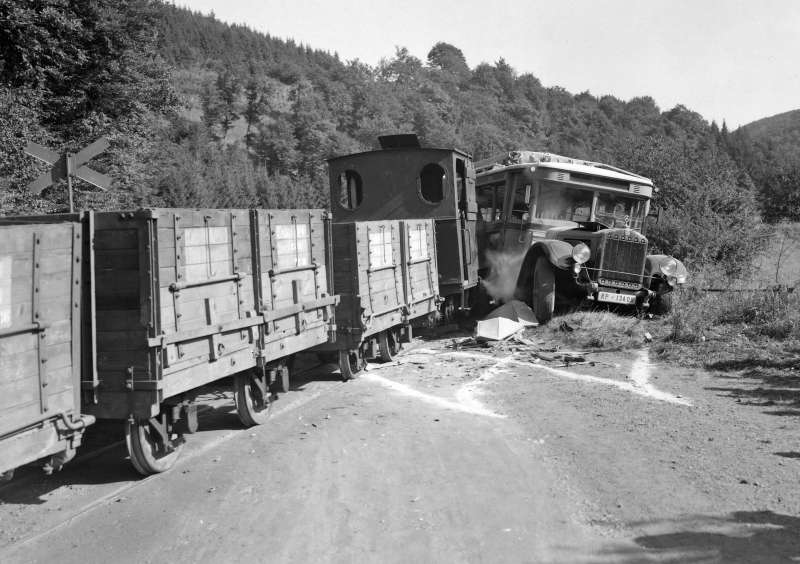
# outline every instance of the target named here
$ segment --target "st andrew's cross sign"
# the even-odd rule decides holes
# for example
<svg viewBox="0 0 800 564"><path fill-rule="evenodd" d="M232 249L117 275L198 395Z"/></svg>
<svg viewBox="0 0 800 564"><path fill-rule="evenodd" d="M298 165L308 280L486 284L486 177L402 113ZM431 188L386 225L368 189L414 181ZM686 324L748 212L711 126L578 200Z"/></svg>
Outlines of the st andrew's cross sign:
<svg viewBox="0 0 800 564"><path fill-rule="evenodd" d="M44 172L38 178L28 185L29 190L36 194L40 194L43 190L59 180L66 179L68 184L70 208L71 213L73 209L73 199L72 180L73 176L83 180L103 190L108 190L113 180L108 176L98 172L85 165L89 160L109 147L110 143L105 137L101 137L77 153L69 153L59 154L41 145L29 141L24 152L52 166L50 170Z"/></svg>

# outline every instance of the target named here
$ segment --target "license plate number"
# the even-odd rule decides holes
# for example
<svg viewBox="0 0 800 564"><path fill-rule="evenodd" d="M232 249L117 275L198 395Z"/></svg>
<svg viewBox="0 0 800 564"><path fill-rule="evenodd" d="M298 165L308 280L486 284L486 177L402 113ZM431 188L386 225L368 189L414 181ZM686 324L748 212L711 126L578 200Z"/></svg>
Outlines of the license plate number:
<svg viewBox="0 0 800 564"><path fill-rule="evenodd" d="M602 291L598 293L598 301L622 304L635 304L636 295L624 294L620 294Z"/></svg>

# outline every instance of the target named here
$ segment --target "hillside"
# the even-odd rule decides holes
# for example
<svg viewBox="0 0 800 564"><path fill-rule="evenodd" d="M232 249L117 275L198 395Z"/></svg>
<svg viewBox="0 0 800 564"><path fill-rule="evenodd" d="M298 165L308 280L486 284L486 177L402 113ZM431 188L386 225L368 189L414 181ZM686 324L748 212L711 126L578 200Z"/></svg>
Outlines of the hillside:
<svg viewBox="0 0 800 564"><path fill-rule="evenodd" d="M751 177L756 187L762 215L769 223L783 220L800 221L800 110L794 110L759 120L741 127L725 140L727 149L733 157Z"/></svg>
<svg viewBox="0 0 800 564"><path fill-rule="evenodd" d="M116 190L104 195L80 186L79 205L101 207L149 205L198 206L327 206L326 158L375 146L378 134L415 131L426 145L462 147L479 159L506 149L534 148L613 164L652 177L660 188L656 203L670 212L648 235L660 249L697 262L724 260L727 268L734 268L759 224L755 188L741 158L729 146L728 133L684 106L661 110L649 96L624 100L545 85L532 73L519 74L502 59L469 68L459 47L431 39L431 48L424 62L400 47L374 67L355 61L342 62L335 54L273 37L168 4L151 0L111 1L47 0L0 14L8 23L0 29L0 98L10 110L0 118L0 139L10 151L0 162L0 203L5 213L64 209L65 199L63 186L33 198L23 187L38 170L22 152L26 138L54 146L78 147L102 134L112 139L112 148L95 165L116 178ZM45 17L54 11L64 18Z"/></svg>
<svg viewBox="0 0 800 564"><path fill-rule="evenodd" d="M790 163L800 163L800 109L757 120L745 125L741 129L746 132L750 139L757 144L770 147L777 157Z"/></svg>

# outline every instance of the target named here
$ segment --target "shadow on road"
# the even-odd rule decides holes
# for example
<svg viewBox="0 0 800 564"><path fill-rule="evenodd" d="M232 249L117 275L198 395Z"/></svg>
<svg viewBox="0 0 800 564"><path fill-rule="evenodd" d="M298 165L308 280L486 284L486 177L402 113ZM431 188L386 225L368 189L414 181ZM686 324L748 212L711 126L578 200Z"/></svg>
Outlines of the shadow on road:
<svg viewBox="0 0 800 564"><path fill-rule="evenodd" d="M735 380L738 385L731 386L706 387L708 391L722 392L742 405L758 407L777 407L778 409L764 412L771 415L788 416L800 416L800 372L797 357L780 359L750 358L715 362L706 364L705 369L717 372L716 377L728 380Z"/></svg>
<svg viewBox="0 0 800 564"><path fill-rule="evenodd" d="M691 517L681 521L658 523L639 523L634 526L671 531L638 537L634 539L638 545L658 554L657 562L685 562L770 563L796 562L800 555L800 517L779 514L769 511L739 511L724 517Z"/></svg>

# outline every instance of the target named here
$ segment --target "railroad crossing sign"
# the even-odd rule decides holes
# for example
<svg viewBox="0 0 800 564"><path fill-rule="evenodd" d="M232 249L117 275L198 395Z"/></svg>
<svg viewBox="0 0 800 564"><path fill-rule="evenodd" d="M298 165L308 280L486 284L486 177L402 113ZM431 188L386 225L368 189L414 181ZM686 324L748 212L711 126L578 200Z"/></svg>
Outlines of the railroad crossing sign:
<svg viewBox="0 0 800 564"><path fill-rule="evenodd" d="M110 144L107 138L101 137L77 153L69 153L59 154L41 145L29 141L24 151L28 154L51 165L51 169L41 174L38 178L28 185L29 191L39 195L45 188L58 181L66 178L68 184L70 207L70 212L73 212L73 200L72 177L77 177L105 191L109 189L112 182L111 178L88 167L84 164L98 154L106 150Z"/></svg>

